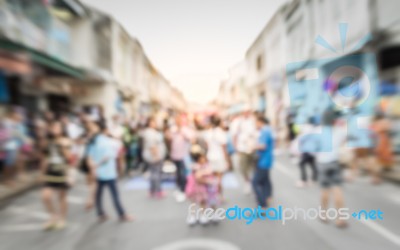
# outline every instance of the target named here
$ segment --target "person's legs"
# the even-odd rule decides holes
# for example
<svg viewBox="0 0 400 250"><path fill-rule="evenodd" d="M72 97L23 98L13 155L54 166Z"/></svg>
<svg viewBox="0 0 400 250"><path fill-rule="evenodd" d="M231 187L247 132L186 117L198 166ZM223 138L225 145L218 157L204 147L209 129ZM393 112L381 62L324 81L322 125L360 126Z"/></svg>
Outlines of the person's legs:
<svg viewBox="0 0 400 250"><path fill-rule="evenodd" d="M118 175L121 176L125 173L126 169L125 153L124 148L121 148L118 153L117 161L117 165Z"/></svg>
<svg viewBox="0 0 400 250"><path fill-rule="evenodd" d="M246 178L250 183L252 171L253 169L254 164L255 166L254 158L252 154L245 154L245 174Z"/></svg>
<svg viewBox="0 0 400 250"><path fill-rule="evenodd" d="M344 201L342 189L340 186L336 186L332 188L333 195L334 199L335 207L338 209L343 208L344 204Z"/></svg>
<svg viewBox="0 0 400 250"><path fill-rule="evenodd" d="M239 160L239 154L237 153L235 153L231 155L231 161L233 166L233 170L237 179L238 179L239 184L242 188L244 185L244 178L241 172Z"/></svg>
<svg viewBox="0 0 400 250"><path fill-rule="evenodd" d="M309 165L311 166L312 172L312 179L315 183L318 179L318 172L316 164L315 157L314 155L309 155Z"/></svg>
<svg viewBox="0 0 400 250"><path fill-rule="evenodd" d="M26 167L27 159L26 155L24 155L22 151L18 151L16 157L15 167L16 173L16 178L21 180L25 180L27 178L25 169Z"/></svg>
<svg viewBox="0 0 400 250"><path fill-rule="evenodd" d="M261 195L259 187L260 177L258 173L258 170L256 170L254 175L253 177L252 184L254 193L256 197L257 203L259 206L262 203L261 198L262 195Z"/></svg>
<svg viewBox="0 0 400 250"><path fill-rule="evenodd" d="M333 192L334 203L337 210L344 206L344 202L342 190L341 185L342 181L342 174L340 166L338 162L332 162L324 165L324 170L322 170L321 180L322 188L323 188L321 200L321 205L322 209L327 210L330 196L330 192ZM343 227L347 226L346 220L340 220L338 219L335 224L339 227Z"/></svg>
<svg viewBox="0 0 400 250"><path fill-rule="evenodd" d="M17 157L18 151L16 150L7 150L6 152L5 150L4 168L5 184L8 186L13 186L14 184L14 176L15 168L14 170L17 161Z"/></svg>
<svg viewBox="0 0 400 250"><path fill-rule="evenodd" d="M307 157L306 153L302 153L300 163L299 163L301 174L301 181L303 182L307 182L307 175L305 167L307 162Z"/></svg>
<svg viewBox="0 0 400 250"><path fill-rule="evenodd" d="M339 185L332 188L334 199L335 206L337 210L344 207L344 203L343 192L341 186L340 187ZM347 225L346 221L338 218L336 222L336 225L339 227L346 227Z"/></svg>
<svg viewBox="0 0 400 250"><path fill-rule="evenodd" d="M272 190L273 192L272 183L270 177L270 169L265 169L264 172L264 196L266 201L266 205L269 206L271 201L272 201Z"/></svg>
<svg viewBox="0 0 400 250"><path fill-rule="evenodd" d="M356 148L354 152L354 156L353 160L351 164L352 172L352 179L356 178L359 174L360 170L360 166L361 168L365 168L368 172L370 166L368 160L371 154L372 153L370 148Z"/></svg>
<svg viewBox="0 0 400 250"><path fill-rule="evenodd" d="M97 215L100 217L104 217L105 215L102 205L102 200L104 185L106 185L106 181L97 180L97 185L95 198L96 202Z"/></svg>
<svg viewBox="0 0 400 250"><path fill-rule="evenodd" d="M185 192L186 180L185 165L184 160L176 160L174 161L173 161L176 167L176 181L177 185L181 192Z"/></svg>
<svg viewBox="0 0 400 250"><path fill-rule="evenodd" d="M150 174L150 194L153 195L160 194L161 190L161 186L162 170L162 163L151 163L153 164L149 164Z"/></svg>
<svg viewBox="0 0 400 250"><path fill-rule="evenodd" d="M63 228L65 226L65 222L67 214L68 205L67 204L67 189L59 189L58 192L60 209L59 216L59 227Z"/></svg>
<svg viewBox="0 0 400 250"><path fill-rule="evenodd" d="M162 173L162 162L155 164L155 192L159 194L161 194L162 188L161 190Z"/></svg>
<svg viewBox="0 0 400 250"><path fill-rule="evenodd" d="M366 163L367 169L369 172L371 176L372 180L372 184L379 184L381 181L380 173L381 169L381 167L376 157L374 156L370 156L366 159Z"/></svg>
<svg viewBox="0 0 400 250"><path fill-rule="evenodd" d="M150 169L150 163L146 162L147 161L142 161L143 165L143 166L142 172L144 173Z"/></svg>
<svg viewBox="0 0 400 250"><path fill-rule="evenodd" d="M359 149L354 149L353 159L351 160L349 164L350 164L351 174L350 180L354 180L358 175L359 169Z"/></svg>
<svg viewBox="0 0 400 250"><path fill-rule="evenodd" d="M239 153L239 162L240 170L244 180L244 190L243 190L245 194L249 194L251 191L251 173L254 165L254 161L252 161L252 156L248 154L243 153Z"/></svg>
<svg viewBox="0 0 400 250"><path fill-rule="evenodd" d="M266 207L266 202L265 191L263 187L264 183L264 177L262 172L260 169L256 169L252 182L258 205L262 207Z"/></svg>
<svg viewBox="0 0 400 250"><path fill-rule="evenodd" d="M329 165L325 163L326 164L320 164L319 167L319 179L322 191L321 192L321 208L326 211L328 209L330 192L331 183L331 179L329 173ZM323 215L323 217L320 217L321 221L326 222L327 220L326 215Z"/></svg>
<svg viewBox="0 0 400 250"><path fill-rule="evenodd" d="M239 168L242 175L246 183L248 183L250 180L249 176L247 172L247 167L246 154L242 153L238 153L239 163Z"/></svg>
<svg viewBox="0 0 400 250"><path fill-rule="evenodd" d="M46 187L42 189L41 195L43 203L47 211L48 211L52 218L56 217L56 215L52 200L53 196L53 192L52 188L48 187Z"/></svg>
<svg viewBox="0 0 400 250"><path fill-rule="evenodd" d="M330 191L330 188L326 188L324 187L322 188L321 197L321 207L325 212L328 208L329 202ZM323 221L327 221L326 215L326 214L319 218Z"/></svg>
<svg viewBox="0 0 400 250"><path fill-rule="evenodd" d="M140 162L137 157L134 157L132 160L132 169L134 170L138 170L139 168L141 163Z"/></svg>
<svg viewBox="0 0 400 250"><path fill-rule="evenodd" d="M124 149L126 153L125 153L124 157L125 161L125 169L124 173L128 175L129 175L133 167L133 156L130 150L130 148L129 143L128 143L124 145Z"/></svg>
<svg viewBox="0 0 400 250"><path fill-rule="evenodd" d="M146 163L144 163L148 166L150 174L150 195L154 195L156 191L155 188L155 177L156 173L155 172L155 168L154 164Z"/></svg>
<svg viewBox="0 0 400 250"><path fill-rule="evenodd" d="M218 189L219 197L221 201L221 202L225 202L223 194L223 187L222 182L223 174L222 172L218 172L215 174L218 181Z"/></svg>
<svg viewBox="0 0 400 250"><path fill-rule="evenodd" d="M57 216L53 203L52 198L53 200L53 189L49 187L44 187L41 192L41 195L42 201L46 209L50 216L49 222L46 224L45 229L46 229L55 225L54 224L57 220Z"/></svg>
<svg viewBox="0 0 400 250"><path fill-rule="evenodd" d="M117 186L116 180L110 180L106 182L110 190L114 206L120 218L121 218L126 215L122 206L119 198L119 194Z"/></svg>
<svg viewBox="0 0 400 250"><path fill-rule="evenodd" d="M90 210L93 206L96 194L96 189L97 191L96 185L97 187L97 182L94 176L90 170L86 175L86 181L89 191L88 197L86 202L86 206L85 206L87 210Z"/></svg>

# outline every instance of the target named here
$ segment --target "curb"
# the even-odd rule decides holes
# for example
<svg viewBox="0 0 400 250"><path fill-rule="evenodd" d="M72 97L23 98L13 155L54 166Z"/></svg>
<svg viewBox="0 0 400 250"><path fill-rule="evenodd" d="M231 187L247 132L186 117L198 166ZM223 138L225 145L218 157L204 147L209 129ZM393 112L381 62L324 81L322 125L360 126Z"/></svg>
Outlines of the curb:
<svg viewBox="0 0 400 250"><path fill-rule="evenodd" d="M36 179L34 174L33 174L29 176L29 180L20 185L17 185L19 186L11 189L13 190L8 190L0 193L0 209L6 206L10 203L10 201L27 192L33 190L37 187L39 186L39 184Z"/></svg>

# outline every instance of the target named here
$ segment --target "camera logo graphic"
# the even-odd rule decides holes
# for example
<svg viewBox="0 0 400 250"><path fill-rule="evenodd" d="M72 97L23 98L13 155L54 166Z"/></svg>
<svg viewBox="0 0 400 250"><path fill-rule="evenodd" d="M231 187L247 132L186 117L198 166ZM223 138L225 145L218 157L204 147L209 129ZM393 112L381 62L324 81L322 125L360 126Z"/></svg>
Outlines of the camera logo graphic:
<svg viewBox="0 0 400 250"><path fill-rule="evenodd" d="M378 98L378 74L375 55L372 53L356 53L373 37L369 35L360 40L356 47L349 52L345 52L347 28L347 23L339 23L339 29L342 45L342 53L340 53L319 35L315 41L319 45L339 55L328 59L300 61L287 64L286 71L288 82L290 101L290 107L291 111L294 115L294 123L298 125L306 124L312 119L320 122L324 112L329 109L333 111L346 121L348 138L354 138L348 142L348 147L359 148L372 147L371 137L368 130L369 123L373 115ZM314 149L315 152L330 152L332 149L332 130L322 125L320 130L312 134L313 138L323 142L319 147ZM302 144L300 144L300 151L302 151Z"/></svg>

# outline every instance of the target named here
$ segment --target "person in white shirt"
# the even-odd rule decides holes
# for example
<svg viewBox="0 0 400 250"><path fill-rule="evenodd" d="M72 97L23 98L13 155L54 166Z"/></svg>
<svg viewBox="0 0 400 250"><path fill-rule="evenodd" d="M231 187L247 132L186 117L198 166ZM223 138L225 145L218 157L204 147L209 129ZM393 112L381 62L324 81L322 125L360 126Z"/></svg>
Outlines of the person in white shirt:
<svg viewBox="0 0 400 250"><path fill-rule="evenodd" d="M184 120L182 116L177 116L175 120L176 120L176 125L172 127L168 130L166 130L165 135L169 143L169 157L176 167L176 182L178 189L175 193L176 199L178 202L182 202L186 199L184 194L186 185L186 165L185 160L189 153L189 149L190 143L193 137L193 134L189 128L185 124Z"/></svg>
<svg viewBox="0 0 400 250"><path fill-rule="evenodd" d="M211 127L204 132L203 137L206 142L208 147L207 156L210 165L214 172L223 173L228 169L229 160L228 159L228 155L226 151L227 138L227 134L220 126L222 121L218 117L214 116L211 119Z"/></svg>
<svg viewBox="0 0 400 250"><path fill-rule="evenodd" d="M143 133L143 158L147 165L150 172L150 197L159 199L162 198L166 195L162 190L161 184L162 180L162 169L165 157L167 152L163 134L156 129L157 127L155 119L150 118L148 122L147 127Z"/></svg>
<svg viewBox="0 0 400 250"><path fill-rule="evenodd" d="M118 154L117 160L118 168L120 175L125 172L126 166L125 149L123 144L123 140L122 140L124 132L124 128L122 124L122 117L119 115L114 115L111 122L107 125L109 135L114 139L113 142L114 147Z"/></svg>
<svg viewBox="0 0 400 250"><path fill-rule="evenodd" d="M234 146L237 159L237 170L239 171L244 184L244 192L249 195L251 191L251 186L250 184L252 171L254 167L254 156L253 151L257 144L258 133L256 127L255 123L255 119L250 110L245 110L245 112L239 117L234 120L231 126L230 131L233 141Z"/></svg>
<svg viewBox="0 0 400 250"><path fill-rule="evenodd" d="M112 117L112 121L109 124L108 129L111 136L117 139L122 140L123 132L124 134L124 129L122 125L121 118L119 115L115 115Z"/></svg>
<svg viewBox="0 0 400 250"><path fill-rule="evenodd" d="M61 121L65 131L68 137L69 138L74 141L81 137L84 131L83 131L82 127L81 127L72 120L70 118L68 115L64 115L61 117Z"/></svg>
<svg viewBox="0 0 400 250"><path fill-rule="evenodd" d="M208 148L207 153L207 158L210 167L215 174L218 180L219 192L222 200L222 179L223 175L230 167L230 159L227 150L226 143L227 145L228 136L226 132L221 128L221 122L220 118L216 116L212 116L210 121L211 125L204 133L203 136Z"/></svg>

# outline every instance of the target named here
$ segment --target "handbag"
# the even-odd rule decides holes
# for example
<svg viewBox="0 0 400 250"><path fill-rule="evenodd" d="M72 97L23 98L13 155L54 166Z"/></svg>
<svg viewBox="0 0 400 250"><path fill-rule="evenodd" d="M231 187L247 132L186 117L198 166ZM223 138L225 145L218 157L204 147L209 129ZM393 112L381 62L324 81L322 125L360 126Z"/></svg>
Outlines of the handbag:
<svg viewBox="0 0 400 250"><path fill-rule="evenodd" d="M88 162L88 155L87 157L88 152L88 148L94 144L96 139L99 134L96 134L92 136L88 141L84 151L83 156L80 162L79 168L82 172L87 173L91 172L90 171L90 168L87 162Z"/></svg>

